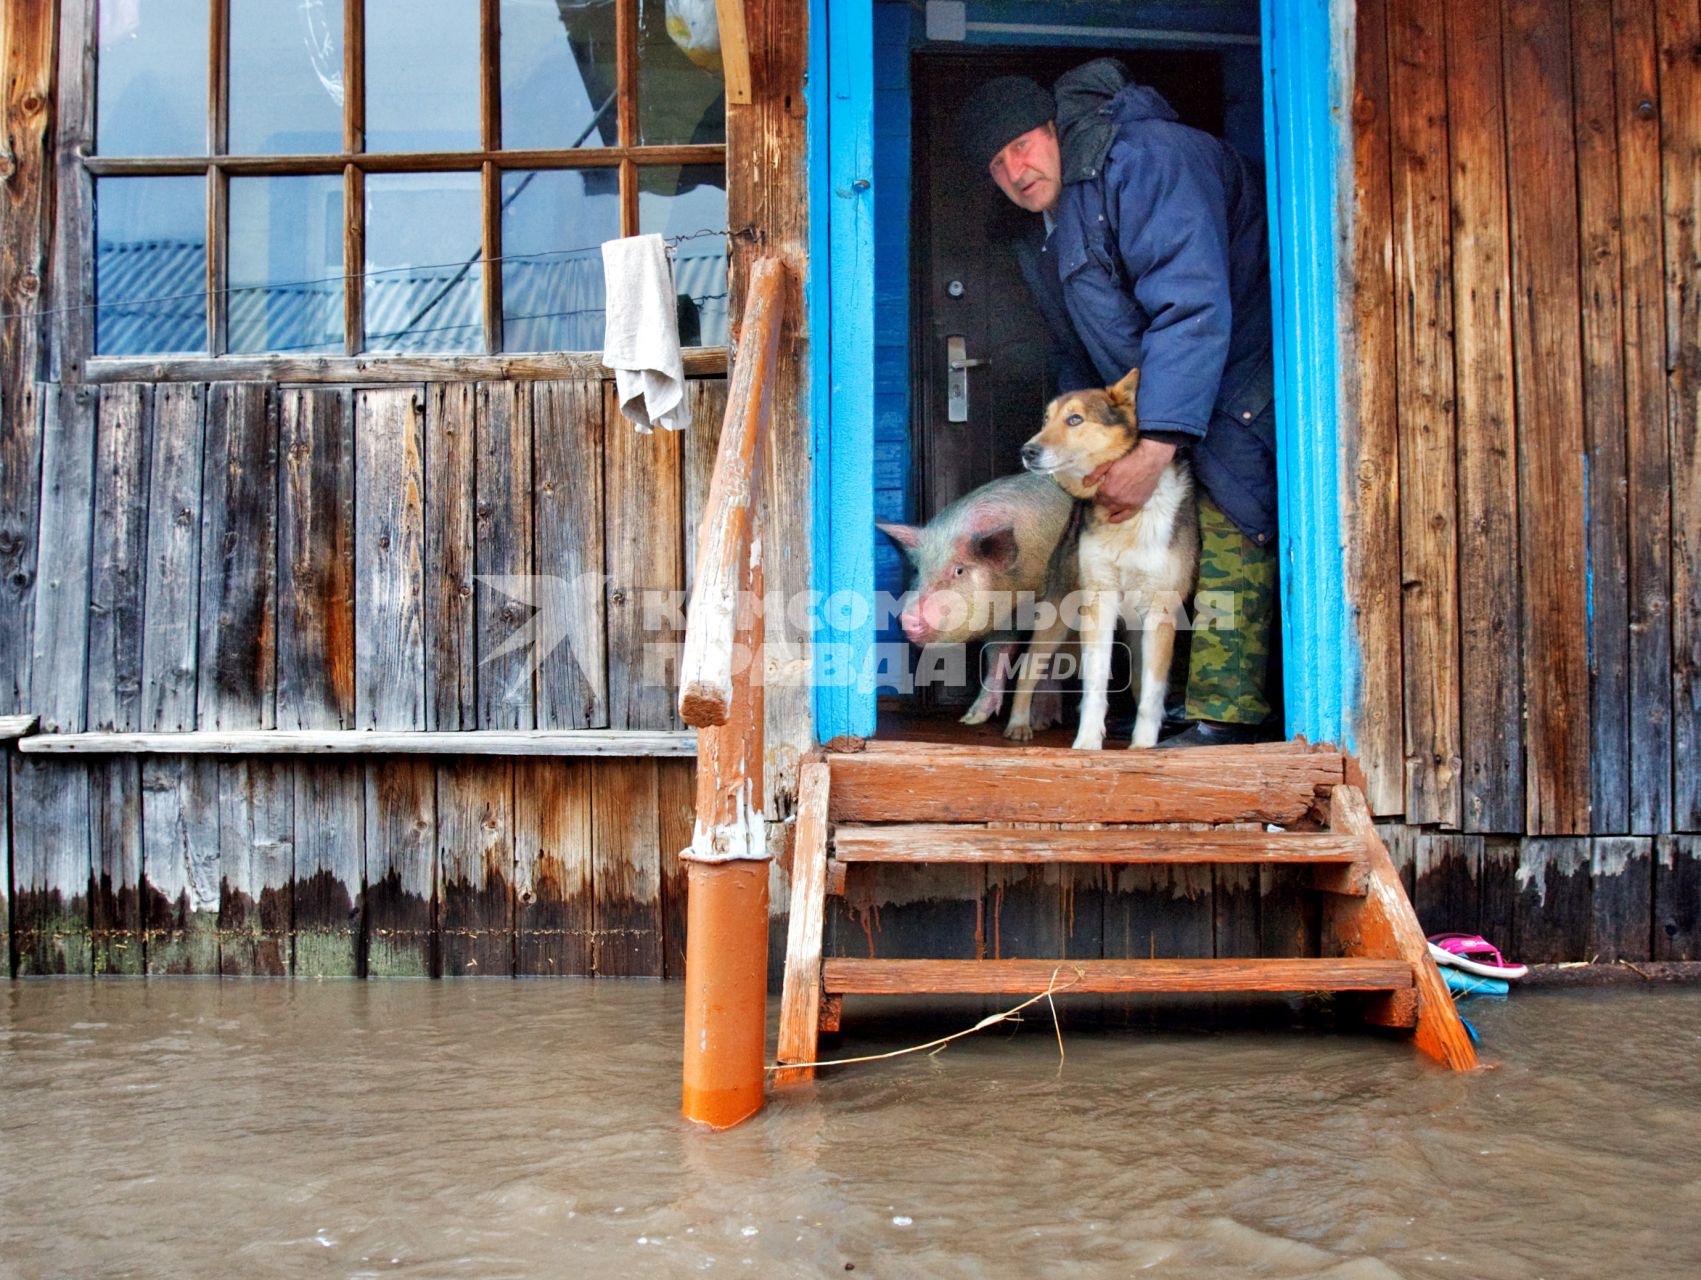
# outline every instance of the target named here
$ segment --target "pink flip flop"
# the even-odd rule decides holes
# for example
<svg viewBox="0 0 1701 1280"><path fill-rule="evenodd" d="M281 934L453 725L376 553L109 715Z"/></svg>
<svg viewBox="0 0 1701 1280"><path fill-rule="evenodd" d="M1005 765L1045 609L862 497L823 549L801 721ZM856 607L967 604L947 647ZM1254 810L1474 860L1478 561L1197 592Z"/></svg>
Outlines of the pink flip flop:
<svg viewBox="0 0 1701 1280"><path fill-rule="evenodd" d="M1479 935L1463 933L1440 933L1429 937L1429 952L1436 962L1477 976L1505 980L1516 980L1528 974L1527 966L1508 963L1494 946Z"/></svg>

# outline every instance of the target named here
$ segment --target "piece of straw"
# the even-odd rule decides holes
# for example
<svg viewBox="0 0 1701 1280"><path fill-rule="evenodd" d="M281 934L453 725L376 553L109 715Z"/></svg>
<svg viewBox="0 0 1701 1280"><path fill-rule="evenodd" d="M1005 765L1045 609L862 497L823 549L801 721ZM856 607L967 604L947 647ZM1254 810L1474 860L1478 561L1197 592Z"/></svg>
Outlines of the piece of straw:
<svg viewBox="0 0 1701 1280"><path fill-rule="evenodd" d="M1054 992L1063 992L1084 979L1085 971L1076 967L1074 979L1060 986L1056 979L1063 969L1060 965L1053 973L1046 989L1008 1010L986 1016L969 1028L922 1044L882 1053L847 1058L800 1063L777 1063L768 1065L765 1070L772 1071L846 1065L884 1060L926 1051L938 1052L952 1042L1007 1020L1020 1020L1016 1015L1044 998L1051 1007L1060 1055L1063 1056L1063 1044L1055 1004L1052 998Z"/></svg>

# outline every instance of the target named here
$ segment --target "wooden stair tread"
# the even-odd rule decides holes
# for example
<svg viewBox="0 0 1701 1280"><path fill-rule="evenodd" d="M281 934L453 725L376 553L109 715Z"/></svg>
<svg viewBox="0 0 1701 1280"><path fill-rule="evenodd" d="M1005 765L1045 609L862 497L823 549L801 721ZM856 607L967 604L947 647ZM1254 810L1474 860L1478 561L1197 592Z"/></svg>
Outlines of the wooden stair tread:
<svg viewBox="0 0 1701 1280"><path fill-rule="evenodd" d="M1330 833L1130 828L1052 831L986 827L966 824L916 824L862 825L840 824L834 833L834 856L842 862L945 863L1253 863L1346 864L1363 860L1363 843L1351 837Z"/></svg>
<svg viewBox="0 0 1701 1280"><path fill-rule="evenodd" d="M987 994L1029 995L1044 991L1056 977L1055 989L1079 993L1393 991L1412 988L1414 980L1411 964L1403 959L1315 958L1087 960L1027 959L980 960L938 960L833 958L823 962L823 988L831 994Z"/></svg>

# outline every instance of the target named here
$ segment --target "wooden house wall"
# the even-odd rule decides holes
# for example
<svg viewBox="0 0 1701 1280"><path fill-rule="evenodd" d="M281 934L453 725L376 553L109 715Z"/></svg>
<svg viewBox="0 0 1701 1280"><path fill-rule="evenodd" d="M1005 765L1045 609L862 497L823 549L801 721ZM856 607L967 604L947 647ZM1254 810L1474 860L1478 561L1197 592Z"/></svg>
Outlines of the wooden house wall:
<svg viewBox="0 0 1701 1280"><path fill-rule="evenodd" d="M724 380L692 381L693 429L639 436L619 415L610 384L594 380L305 387L260 383L35 385L6 435L35 465L4 470L6 511L31 513L8 621L19 640L0 647L0 709L38 714L43 732L247 729L677 729L673 675L665 665L647 670L644 591L684 588L725 401ZM676 852L690 843L694 772L690 759L339 758L25 755L9 752L11 939L19 971L352 974L673 973L682 963L683 886ZM530 624L534 602L566 635L533 669L529 645L502 650ZM531 599L505 575L539 575L559 585Z"/></svg>
<svg viewBox="0 0 1701 1280"><path fill-rule="evenodd" d="M1502 863L1511 855L1518 887L1574 898L1566 952L1584 959L1594 915L1622 917L1607 933L1653 934L1653 947L1683 948L1698 915L1690 838L1701 826L1701 580L1701 333L1701 228L1701 7L1688 0L1360 0L1357 8L1348 398L1356 433L1353 589L1360 615L1365 698L1358 742L1376 811L1415 826L1419 861L1439 868L1431 901L1477 890L1479 917L1495 936Z"/></svg>

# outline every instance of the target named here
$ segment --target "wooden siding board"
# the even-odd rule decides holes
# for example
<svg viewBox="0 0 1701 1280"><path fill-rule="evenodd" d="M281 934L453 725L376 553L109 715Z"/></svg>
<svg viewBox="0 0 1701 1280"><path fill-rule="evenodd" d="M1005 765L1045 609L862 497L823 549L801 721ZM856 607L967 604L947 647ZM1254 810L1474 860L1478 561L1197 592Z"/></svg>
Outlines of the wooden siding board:
<svg viewBox="0 0 1701 1280"><path fill-rule="evenodd" d="M1214 950L1214 907L1212 867L1201 864L1121 867L1108 869L1109 888L1105 901L1104 955L1129 959L1211 957Z"/></svg>
<svg viewBox="0 0 1701 1280"><path fill-rule="evenodd" d="M46 3L15 3L0 11L0 68L5 72L0 136L5 142L5 180L0 186L0 336L0 416L24 410L28 386L41 375L43 323L34 313L47 296L48 258L55 203L52 177L54 106L58 6Z"/></svg>
<svg viewBox="0 0 1701 1280"><path fill-rule="evenodd" d="M542 636L546 637L536 674L536 712L538 728L555 729L608 727L603 491L596 478L603 465L603 391L599 382L540 382L532 385L533 472L533 550L536 571L545 582L537 599ZM703 427L697 421L690 435Z"/></svg>
<svg viewBox="0 0 1701 1280"><path fill-rule="evenodd" d="M600 760L592 763L593 882L595 886L595 972L602 976L661 976L663 969L657 762L653 760Z"/></svg>
<svg viewBox="0 0 1701 1280"><path fill-rule="evenodd" d="M1673 754L1674 758L1673 827L1684 832L1701 828L1701 724L1701 223L1701 14L1693 0L1656 0L1660 50L1660 97L1666 302L1667 405L1671 453Z"/></svg>
<svg viewBox="0 0 1701 1280"><path fill-rule="evenodd" d="M12 892L13 878L12 851L11 752L2 752L0 756L0 977L10 978L14 976L12 937Z"/></svg>
<svg viewBox="0 0 1701 1280"><path fill-rule="evenodd" d="M91 872L88 769L82 763L72 767L10 753L12 797L12 929L18 975L90 974L93 970L89 907Z"/></svg>
<svg viewBox="0 0 1701 1280"><path fill-rule="evenodd" d="M1367 799L1376 815L1404 811L1404 761L1401 632L1400 498L1390 159L1390 108L1387 42L1387 0L1361 0L1357 8L1353 110L1354 183L1350 291L1353 322L1345 369L1351 411L1347 424L1353 468L1348 519L1348 564L1362 660L1359 719L1354 742L1367 778Z"/></svg>
<svg viewBox="0 0 1701 1280"><path fill-rule="evenodd" d="M1521 843L1517 868L1512 953L1524 963L1552 963L1573 959L1579 951L1586 956L1592 946L1591 841L1585 837L1525 837Z"/></svg>
<svg viewBox="0 0 1701 1280"><path fill-rule="evenodd" d="M291 970L291 907L294 860L293 767L285 761L254 759L219 763L219 972L226 976L286 976Z"/></svg>
<svg viewBox="0 0 1701 1280"><path fill-rule="evenodd" d="M169 385L155 390L153 441L149 464L144 605L142 729L178 733L196 728L201 548L202 472L206 392L200 385Z"/></svg>
<svg viewBox="0 0 1701 1280"><path fill-rule="evenodd" d="M91 730L133 731L143 729L144 600L148 514L148 454L153 399L151 388L136 384L118 384L101 391L97 425L89 614L86 725Z"/></svg>
<svg viewBox="0 0 1701 1280"><path fill-rule="evenodd" d="M436 767L428 757L390 757L365 766L366 808L366 884L363 925L367 975L371 977L430 977L439 972L435 953L437 840Z"/></svg>
<svg viewBox="0 0 1701 1280"><path fill-rule="evenodd" d="M1654 911L1653 951L1656 961L1701 960L1701 837L1692 833L1657 836L1655 843Z"/></svg>
<svg viewBox="0 0 1701 1280"><path fill-rule="evenodd" d="M1586 512L1590 746L1587 763L1590 785L1590 830L1625 833L1629 826L1630 781L1628 541L1629 531L1622 309L1622 256L1610 0L1579 0L1571 6L1574 128L1578 195L1584 434L1587 498Z"/></svg>
<svg viewBox="0 0 1701 1280"><path fill-rule="evenodd" d="M39 715L41 732L78 731L84 727L96 421L99 395L91 388L44 387L44 403L38 570L35 588L28 710Z"/></svg>
<svg viewBox="0 0 1701 1280"><path fill-rule="evenodd" d="M1514 947L1516 902L1518 890L1517 876L1520 842L1517 836L1484 836L1479 875L1479 924L1475 931L1499 946L1506 955L1517 958Z"/></svg>
<svg viewBox="0 0 1701 1280"><path fill-rule="evenodd" d="M529 579L533 572L531 396L526 388L511 382L480 383L476 395L474 532L477 727L488 729L528 729L534 726L533 680L536 636L527 641L527 630L535 611L535 586Z"/></svg>
<svg viewBox="0 0 1701 1280"><path fill-rule="evenodd" d="M90 832L92 876L90 914L93 971L97 974L140 974L146 970L140 891L142 880L142 812L141 761L134 758L110 757L89 763Z"/></svg>
<svg viewBox="0 0 1701 1280"><path fill-rule="evenodd" d="M1413 905L1425 935L1440 932L1478 932L1480 909L1479 879L1481 872L1483 842L1480 836L1440 832L1420 832L1414 836L1414 882Z"/></svg>
<svg viewBox="0 0 1701 1280"><path fill-rule="evenodd" d="M439 928L442 976L512 976L514 969L514 882L513 761L464 758L440 763L437 770Z"/></svg>
<svg viewBox="0 0 1701 1280"><path fill-rule="evenodd" d="M427 590L424 562L426 479L421 434L424 402L419 387L365 389L355 393L356 586L355 591L356 725L361 728L416 729L428 727L425 717L427 687L424 600Z"/></svg>
<svg viewBox="0 0 1701 1280"><path fill-rule="evenodd" d="M1395 0L1389 18L1389 99L1401 105L1391 121L1397 378L1400 419L1400 487L1407 821L1458 826L1460 819L1459 641L1452 304L1448 193L1448 151L1443 20L1440 0Z"/></svg>
<svg viewBox="0 0 1701 1280"><path fill-rule="evenodd" d="M355 461L350 393L338 388L284 388L280 394L280 455L277 725L286 729L341 729L355 726Z"/></svg>
<svg viewBox="0 0 1701 1280"><path fill-rule="evenodd" d="M431 384L426 390L425 441L424 589L426 594L424 728L447 731L476 728L474 613L474 562L475 388L469 384Z"/></svg>
<svg viewBox="0 0 1701 1280"><path fill-rule="evenodd" d="M1473 832L1521 830L1524 804L1515 419L1510 318L1510 252L1498 5L1451 0L1447 12L1447 85L1452 218L1453 337L1458 431L1459 576L1462 827Z"/></svg>
<svg viewBox="0 0 1701 1280"><path fill-rule="evenodd" d="M681 855L690 848L693 839L696 796L696 770L694 761L659 760L658 765L658 822L663 941L663 976L683 979L687 920L688 864Z"/></svg>
<svg viewBox="0 0 1701 1280"><path fill-rule="evenodd" d="M292 973L299 978L352 977L363 974L362 934L365 822L365 768L353 761L303 761L292 764L294 825L292 899Z"/></svg>
<svg viewBox="0 0 1701 1280"><path fill-rule="evenodd" d="M218 920L220 893L219 767L216 761L162 757L142 760L142 904L146 971L150 974L215 974L219 973Z"/></svg>
<svg viewBox="0 0 1701 1280"><path fill-rule="evenodd" d="M1628 556L1630 748L1630 830L1643 835L1670 830L1672 809L1671 486L1665 375L1664 227L1661 212L1661 157L1660 88L1653 8L1648 0L1613 0L1613 42L1620 193L1623 362L1626 394L1628 509L1631 514Z"/></svg>
<svg viewBox="0 0 1701 1280"><path fill-rule="evenodd" d="M1518 479L1523 625L1527 832L1538 835L1588 832L1590 799L1589 756L1590 740L1582 364L1580 326L1579 235L1572 107L1570 34L1565 9L1538 0L1504 0L1502 37L1512 240L1513 343L1518 421Z"/></svg>
<svg viewBox="0 0 1701 1280"><path fill-rule="evenodd" d="M30 660L33 653L33 625L38 561L44 400L51 390L44 384L27 382L12 402L0 404L0 714L30 714Z"/></svg>
<svg viewBox="0 0 1701 1280"><path fill-rule="evenodd" d="M1601 962L1651 960L1654 875L1653 840L1647 837L1606 836L1594 838L1591 856L1593 929L1588 959ZM1575 939L1571 948L1575 955Z"/></svg>
<svg viewBox="0 0 1701 1280"><path fill-rule="evenodd" d="M516 974L546 976L591 975L594 961L594 910L591 775L594 766L587 762L532 759L515 762L514 822Z"/></svg>
<svg viewBox="0 0 1701 1280"><path fill-rule="evenodd" d="M610 726L620 728L677 728L677 662L683 609L670 607L669 595L680 591L683 580L681 525L680 434L667 430L639 433L619 413L613 382L605 384L605 543L609 578L607 603Z"/></svg>

